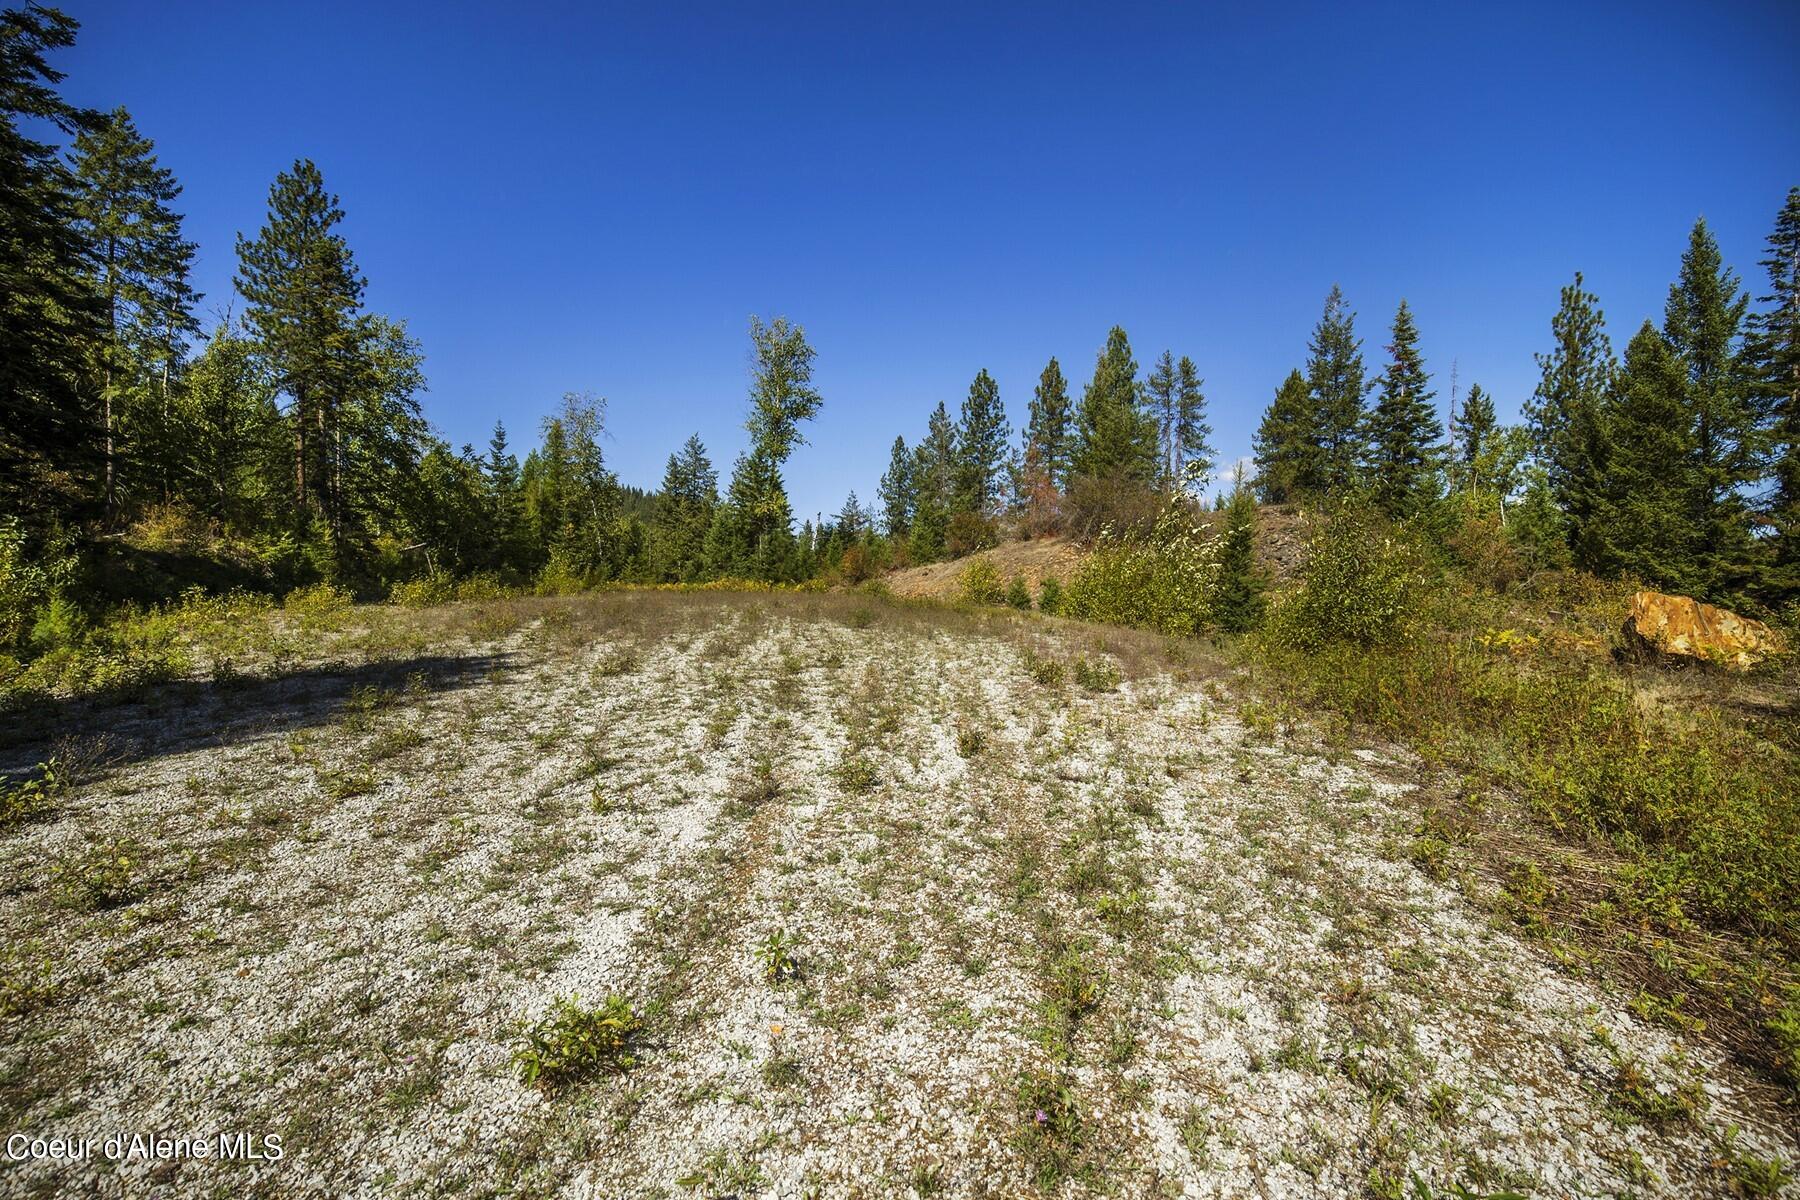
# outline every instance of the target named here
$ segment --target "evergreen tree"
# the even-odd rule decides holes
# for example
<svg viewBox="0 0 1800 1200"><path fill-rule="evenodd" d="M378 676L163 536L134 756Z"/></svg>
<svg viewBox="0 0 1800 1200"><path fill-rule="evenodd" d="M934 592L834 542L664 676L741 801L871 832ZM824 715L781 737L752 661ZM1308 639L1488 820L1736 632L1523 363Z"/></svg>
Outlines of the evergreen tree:
<svg viewBox="0 0 1800 1200"><path fill-rule="evenodd" d="M1257 467L1256 486L1263 503L1284 504L1299 499L1306 489L1307 481L1318 479L1316 417L1309 386L1300 371L1294 369L1278 388L1264 416L1253 441L1253 456Z"/></svg>
<svg viewBox="0 0 1800 1200"><path fill-rule="evenodd" d="M897 436L892 446L889 466L880 479L878 494L881 500L884 525L889 536L899 538L908 535L917 501L917 489L913 474L913 457L902 436Z"/></svg>
<svg viewBox="0 0 1800 1200"><path fill-rule="evenodd" d="M1209 440L1213 431L1206 419L1206 400L1195 364L1184 355L1176 366L1174 452L1174 468L1172 477L1178 486L1185 488L1203 487L1216 465L1217 455Z"/></svg>
<svg viewBox="0 0 1800 1200"><path fill-rule="evenodd" d="M914 450L912 477L916 491L915 509L909 536L909 548L914 559L921 562L931 561L944 554L946 533L954 505L954 474L959 455L955 426L941 400L929 420L927 434Z"/></svg>
<svg viewBox="0 0 1800 1200"><path fill-rule="evenodd" d="M1154 422L1157 430L1158 462L1156 477L1158 486L1165 491L1175 488L1177 479L1177 445L1178 411L1176 391L1177 383L1175 363L1171 352L1165 349L1157 359L1145 380L1143 388L1148 415Z"/></svg>
<svg viewBox="0 0 1800 1200"><path fill-rule="evenodd" d="M174 425L171 377L185 350L187 336L199 331L192 312L198 298L188 283L195 245L182 236L181 218L170 206L182 192L171 171L158 165L152 141L139 134L126 110L118 108L79 134L74 142L75 216L93 254L94 288L105 307L107 336L98 349L103 453L103 498L109 514L117 509L119 441L123 402L129 396L135 411L123 422L132 428L140 468L166 502L176 484L178 460L189 444Z"/></svg>
<svg viewBox="0 0 1800 1200"><path fill-rule="evenodd" d="M1334 284L1310 341L1306 377L1314 408L1309 421L1295 428L1307 436L1306 443L1296 447L1292 488L1301 495L1343 492L1354 484L1357 464L1362 455L1364 397L1368 390L1359 339L1354 334L1354 313L1349 311L1340 288Z"/></svg>
<svg viewBox="0 0 1800 1200"><path fill-rule="evenodd" d="M518 459L509 451L506 431L503 423L497 420L490 438L488 453L482 465L489 523L493 536L490 552L490 565L503 569L527 569L523 544L523 500Z"/></svg>
<svg viewBox="0 0 1800 1200"><path fill-rule="evenodd" d="M1378 398L1367 419L1365 476L1372 501L1391 518L1398 519L1415 514L1438 497L1439 445L1445 435L1432 403L1434 396L1417 346L1418 334L1408 305L1402 299L1394 320L1388 365L1380 379Z"/></svg>
<svg viewBox="0 0 1800 1200"><path fill-rule="evenodd" d="M1106 345L1098 356L1093 378L1086 388L1076 415L1075 443L1071 455L1071 472L1094 478L1117 478L1147 485L1154 481L1158 459L1155 420L1144 408L1142 388L1137 379L1137 367L1125 331L1116 325L1109 333Z"/></svg>
<svg viewBox="0 0 1800 1200"><path fill-rule="evenodd" d="M661 579L668 582L691 582L703 576L706 566L706 541L718 507L717 474L697 433L689 437L678 452L670 456L656 506L656 521L653 535L655 566Z"/></svg>
<svg viewBox="0 0 1800 1200"><path fill-rule="evenodd" d="M1779 594L1800 594L1800 187L1791 188L1768 241L1768 255L1762 262L1770 282L1770 292L1760 299L1769 308L1753 317L1753 359L1769 412L1771 485L1766 512L1774 531L1775 569L1774 590Z"/></svg>
<svg viewBox="0 0 1800 1200"><path fill-rule="evenodd" d="M1030 405L1028 425L1025 434L1026 458L1036 463L1050 486L1060 489L1066 486L1070 451L1070 401L1066 382L1057 359L1052 357L1041 374Z"/></svg>
<svg viewBox="0 0 1800 1200"><path fill-rule="evenodd" d="M1664 335L1686 371L1684 396L1691 416L1694 441L1689 513L1698 547L1695 577L1696 590L1710 597L1729 598L1752 582L1755 554L1745 489L1759 479L1763 405L1742 355L1741 332L1748 301L1734 273L1724 266L1715 240L1702 219L1696 222L1665 308Z"/></svg>
<svg viewBox="0 0 1800 1200"><path fill-rule="evenodd" d="M202 513L219 521L228 530L241 533L267 526L272 516L274 472L280 459L280 419L275 403L275 388L261 362L254 342L230 325L221 323L187 372L181 403L187 444L182 459L186 471L181 490Z"/></svg>
<svg viewBox="0 0 1800 1200"><path fill-rule="evenodd" d="M365 285L344 238L334 230L344 216L336 197L326 192L320 172L310 160L298 160L291 171L280 173L270 189L268 219L254 241L239 236L237 288L248 304L245 320L255 331L282 391L292 399L288 420L292 442L292 474L295 505L300 512L309 508L323 515L336 536L343 518L333 498L339 488L327 468L334 445L341 441L339 404L345 392L345 364L359 341L357 321Z"/></svg>
<svg viewBox="0 0 1800 1200"><path fill-rule="evenodd" d="M955 510L990 515L1004 495L1005 462L1010 429L995 381L984 369L978 372L963 403L957 439L956 484Z"/></svg>
<svg viewBox="0 0 1800 1200"><path fill-rule="evenodd" d="M1561 522L1536 521L1534 527L1542 533L1555 525L1576 541L1592 516L1595 484L1604 470L1606 449L1602 413L1613 387L1617 368L1596 297L1583 289L1583 276L1577 271L1573 283L1562 289L1559 309L1551 324L1555 348L1548 354L1536 356L1542 377L1525 409L1535 455L1543 471L1543 484L1550 502L1567 518Z"/></svg>
<svg viewBox="0 0 1800 1200"><path fill-rule="evenodd" d="M1696 534L1684 492L1670 483L1688 477L1695 452L1694 424L1684 398L1683 363L1648 320L1630 343L1604 423L1609 446L1605 469L1596 483L1594 508L1583 537L1585 557L1609 573L1623 573L1661 588L1687 592L1695 587Z"/></svg>
<svg viewBox="0 0 1800 1200"><path fill-rule="evenodd" d="M1476 383L1472 383L1459 411L1453 413L1450 432L1452 447L1451 473L1453 491L1487 491L1478 475L1477 465L1491 448L1498 428L1496 411L1491 397Z"/></svg>
<svg viewBox="0 0 1800 1200"><path fill-rule="evenodd" d="M1219 572L1211 603L1213 621L1226 632L1247 632L1260 624L1265 602L1266 582L1255 560L1255 541L1256 505L1250 489L1245 483L1240 469L1236 474L1232 491L1224 507L1226 523L1220 546Z"/></svg>
<svg viewBox="0 0 1800 1200"><path fill-rule="evenodd" d="M73 179L54 148L27 131L45 124L66 134L91 125L92 116L66 103L55 89L64 76L48 64L51 52L72 46L79 23L57 11L32 5L0 12L0 282L0 509L28 517L35 526L84 512L94 498L101 457L99 421L84 411L79 383L86 374L89 352L102 331L104 314L90 284L88 248L74 221Z"/></svg>

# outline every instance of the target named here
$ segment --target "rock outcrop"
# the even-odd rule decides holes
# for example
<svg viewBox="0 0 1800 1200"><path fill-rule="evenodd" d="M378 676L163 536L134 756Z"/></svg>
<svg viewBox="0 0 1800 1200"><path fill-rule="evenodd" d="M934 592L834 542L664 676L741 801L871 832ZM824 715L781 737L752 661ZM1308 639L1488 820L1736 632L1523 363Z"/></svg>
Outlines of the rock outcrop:
<svg viewBox="0 0 1800 1200"><path fill-rule="evenodd" d="M1634 593L1622 633L1627 647L1644 658L1690 659L1745 672L1784 648L1780 636L1766 624L1693 599L1645 590Z"/></svg>

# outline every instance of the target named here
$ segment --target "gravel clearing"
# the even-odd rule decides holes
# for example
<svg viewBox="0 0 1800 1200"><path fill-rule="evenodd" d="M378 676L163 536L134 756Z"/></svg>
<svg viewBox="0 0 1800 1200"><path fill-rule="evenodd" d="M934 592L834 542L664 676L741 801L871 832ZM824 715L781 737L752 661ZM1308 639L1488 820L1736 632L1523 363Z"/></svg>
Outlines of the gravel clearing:
<svg viewBox="0 0 1800 1200"><path fill-rule="evenodd" d="M1211 665L1179 662L1154 638L1026 617L915 610L852 597L633 592L430 611L359 610L279 666L171 685L139 698L42 714L0 754L14 774L59 751L98 761L44 816L0 830L0 1123L7 1134L95 1141L87 1161L0 1157L0 1196L1157 1197L1413 1196L1413 1186L1551 1197L1740 1195L1761 1162L1800 1162L1794 1112L1692 1035L1639 1019L1623 997L1568 972L1502 918L1408 862L1416 768L1397 752L1333 748L1272 718ZM524 1084L512 1058L522 1030L571 993L590 1006L616 993L642 1018L630 1067L543 1089ZM280 1136L279 1160L107 1159L103 1138L153 1131L169 1137ZM792 948L771 981L768 941Z"/></svg>

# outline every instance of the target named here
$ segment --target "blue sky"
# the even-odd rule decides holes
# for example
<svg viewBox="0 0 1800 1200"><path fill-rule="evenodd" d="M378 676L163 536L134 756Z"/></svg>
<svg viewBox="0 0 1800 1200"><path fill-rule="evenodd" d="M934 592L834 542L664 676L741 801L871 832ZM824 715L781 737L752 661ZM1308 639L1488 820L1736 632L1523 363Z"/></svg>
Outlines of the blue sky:
<svg viewBox="0 0 1800 1200"><path fill-rule="evenodd" d="M938 399L957 407L978 367L991 371L1018 426L1041 366L1054 353L1079 392L1110 325L1123 324L1142 364L1166 346L1199 364L1224 458L1246 454L1264 404L1303 350L1330 284L1345 287L1374 372L1395 305L1410 300L1443 403L1453 359L1511 412L1530 393L1559 288L1580 268L1601 299L1617 346L1660 308L1693 219L1704 213L1730 261L1760 292L1762 241L1800 168L1800 4L1752 4L835 4L109 3L65 0L85 28L60 62L74 101L129 108L181 180L208 313L229 304L234 234L258 228L274 173L308 155L341 198L372 308L406 320L427 351L427 415L450 441L482 444L497 417L525 444L565 390L609 398L612 463L625 481L654 487L669 452L698 430L724 474L743 443L749 314L786 315L807 327L826 404L786 471L797 514L835 511L850 488L869 499L896 432L914 440Z"/></svg>

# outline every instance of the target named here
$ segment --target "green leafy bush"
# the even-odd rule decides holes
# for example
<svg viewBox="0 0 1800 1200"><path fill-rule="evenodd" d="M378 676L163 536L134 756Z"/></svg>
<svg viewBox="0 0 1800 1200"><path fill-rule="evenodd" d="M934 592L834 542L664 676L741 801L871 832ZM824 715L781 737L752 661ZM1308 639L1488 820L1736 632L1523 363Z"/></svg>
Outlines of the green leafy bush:
<svg viewBox="0 0 1800 1200"><path fill-rule="evenodd" d="M576 995L556 999L545 1014L522 1032L511 1057L523 1083L551 1091L592 1075L623 1072L636 1064L634 1049L641 1032L641 1021L626 998L610 993L599 1007L583 1006Z"/></svg>
<svg viewBox="0 0 1800 1200"><path fill-rule="evenodd" d="M283 609L305 622L329 622L348 611L354 602L350 593L329 583L318 583L291 591L283 600Z"/></svg>
<svg viewBox="0 0 1800 1200"><path fill-rule="evenodd" d="M1308 652L1330 645L1397 646L1410 642L1419 627L1426 596L1425 558L1415 543L1372 513L1345 506L1316 522L1310 533L1298 586L1279 597L1269 618L1268 636L1275 644Z"/></svg>
<svg viewBox="0 0 1800 1200"><path fill-rule="evenodd" d="M1046 614L1056 615L1062 608L1063 590L1061 583L1053 578L1046 578L1041 582L1039 590L1038 610Z"/></svg>
<svg viewBox="0 0 1800 1200"><path fill-rule="evenodd" d="M989 559L974 559L964 566L959 574L959 586L961 597L967 603L979 605L998 605L1004 600L1004 591L998 570Z"/></svg>
<svg viewBox="0 0 1800 1200"><path fill-rule="evenodd" d="M448 577L437 575L429 575L424 577L395 583L389 592L389 603L407 608L423 608L445 603L454 597L455 586Z"/></svg>
<svg viewBox="0 0 1800 1200"><path fill-rule="evenodd" d="M1192 636L1206 626L1211 611L1212 595L1218 572L1216 542L1195 525L1191 513L1181 503L1169 505L1146 537L1105 537L1076 573L1058 607L1065 614L1079 619L1151 629L1174 636Z"/></svg>

